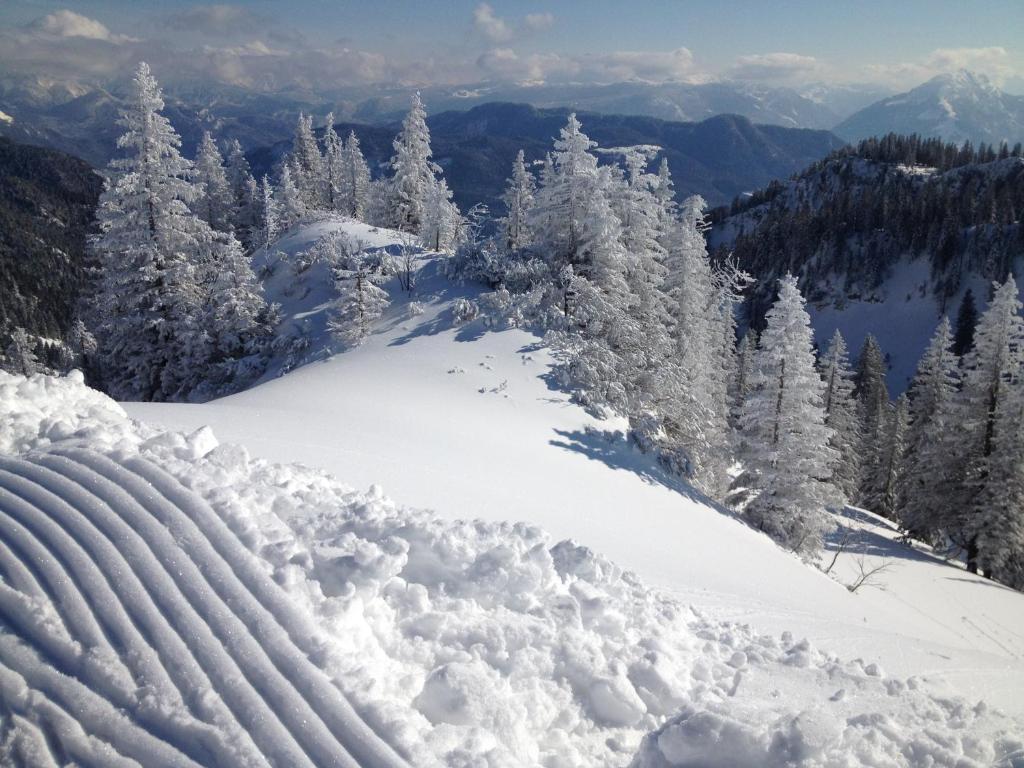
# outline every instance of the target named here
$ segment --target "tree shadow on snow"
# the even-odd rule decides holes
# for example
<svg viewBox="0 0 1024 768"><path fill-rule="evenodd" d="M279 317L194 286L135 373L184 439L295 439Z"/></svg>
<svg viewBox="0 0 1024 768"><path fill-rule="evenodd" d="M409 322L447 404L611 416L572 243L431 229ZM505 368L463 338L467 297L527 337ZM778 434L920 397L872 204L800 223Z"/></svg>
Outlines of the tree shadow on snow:
<svg viewBox="0 0 1024 768"><path fill-rule="evenodd" d="M841 547L850 555L876 557L887 559L898 559L929 563L937 565L949 565L944 559L937 555L916 548L909 543L893 540L879 532L869 529L854 529L841 527L825 536L824 549L831 554ZM841 523L843 519L851 520L878 527L885 527L891 532L896 529L888 526L888 521L880 520L868 513L852 508L846 508L842 514L838 516Z"/></svg>
<svg viewBox="0 0 1024 768"><path fill-rule="evenodd" d="M673 491L690 500L710 507L733 519L739 519L735 513L700 493L681 479L672 475L660 467L651 456L641 453L638 448L629 441L621 431L589 429L582 430L553 430L561 438L548 440L550 445L581 454L591 460L598 461L613 469L631 472L649 484L661 486Z"/></svg>

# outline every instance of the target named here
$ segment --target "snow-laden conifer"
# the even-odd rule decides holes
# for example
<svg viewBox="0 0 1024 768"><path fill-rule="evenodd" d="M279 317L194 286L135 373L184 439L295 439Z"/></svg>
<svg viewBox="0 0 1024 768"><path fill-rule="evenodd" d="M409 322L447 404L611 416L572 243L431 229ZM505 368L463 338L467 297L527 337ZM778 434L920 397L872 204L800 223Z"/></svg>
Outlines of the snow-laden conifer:
<svg viewBox="0 0 1024 768"><path fill-rule="evenodd" d="M388 294L379 285L383 278L378 270L373 269L362 252L345 256L342 265L335 269L335 282L339 295L332 308L329 326L334 336L348 346L358 346L369 335L373 324L389 306L390 300Z"/></svg>
<svg viewBox="0 0 1024 768"><path fill-rule="evenodd" d="M500 222L504 248L511 252L523 248L531 242L529 219L534 203L535 181L525 165L525 158L523 150L519 150L513 165L512 174L506 183L506 187L502 199L506 208L506 214Z"/></svg>
<svg viewBox="0 0 1024 768"><path fill-rule="evenodd" d="M2 368L8 372L25 376L29 376L39 372L41 367L34 353L34 344L25 329L17 326L11 333L11 338L4 351Z"/></svg>
<svg viewBox="0 0 1024 768"><path fill-rule="evenodd" d="M860 459L863 446L859 408L854 395L853 373L850 367L847 346L840 332L836 330L825 353L818 363L825 385L823 401L826 417L826 425L834 432L829 444L837 452L837 460L834 469L834 481L847 498L854 498L858 492L860 477Z"/></svg>
<svg viewBox="0 0 1024 768"><path fill-rule="evenodd" d="M423 221L425 205L441 170L431 159L430 135L426 120L426 113L418 91L413 97L410 110L403 121L401 129L393 144L394 152L390 162L392 176L389 182L389 224L395 228L418 235Z"/></svg>
<svg viewBox="0 0 1024 768"><path fill-rule="evenodd" d="M795 551L812 555L820 548L823 535L831 527L827 511L843 504L842 492L832 482L832 468L837 457L829 442L832 432L825 424L823 401L824 384L815 366L810 321L794 277L788 276L780 280L778 299L766 315L767 326L761 335L752 389L744 405L740 420L743 442L742 458L746 480L755 494L745 508L745 514L752 523Z"/></svg>
<svg viewBox="0 0 1024 768"><path fill-rule="evenodd" d="M358 138L352 130L345 141L342 149L340 169L340 184L337 203L338 210L351 217L362 220L368 217L368 212L370 189L370 172L361 150Z"/></svg>
<svg viewBox="0 0 1024 768"><path fill-rule="evenodd" d="M943 523L943 513L957 495L955 465L951 462L959 450L955 444L960 440L956 426L957 395L959 384L959 359L952 349L954 341L949 320L944 316L919 362L909 389L910 410L906 444L906 469L897 515L901 527L912 537L931 542L936 540Z"/></svg>
<svg viewBox="0 0 1024 768"><path fill-rule="evenodd" d="M221 154L213 140L211 134L207 131L203 135L197 151L193 175L193 180L200 186L200 195L192 206L197 215L214 229L224 233L233 231L232 220L236 203L223 162Z"/></svg>
<svg viewBox="0 0 1024 768"><path fill-rule="evenodd" d="M992 463L999 461L1000 457L992 458L997 450L996 434L999 430L1001 417L1013 419L1016 411L1005 402L1015 397L1015 390L1021 386L1021 367L1024 360L1024 323L1016 282L1011 274L1003 284L995 286L992 300L976 325L973 348L964 359L964 375L958 424L961 431L962 466L965 476L963 495L952 500L963 513L963 519L949 521L949 532L966 547L969 570L975 570L978 551L977 540L980 533L977 516L984 511L984 501L998 493L997 482L990 470ZM1011 436L1013 428L1007 428L1004 433Z"/></svg>

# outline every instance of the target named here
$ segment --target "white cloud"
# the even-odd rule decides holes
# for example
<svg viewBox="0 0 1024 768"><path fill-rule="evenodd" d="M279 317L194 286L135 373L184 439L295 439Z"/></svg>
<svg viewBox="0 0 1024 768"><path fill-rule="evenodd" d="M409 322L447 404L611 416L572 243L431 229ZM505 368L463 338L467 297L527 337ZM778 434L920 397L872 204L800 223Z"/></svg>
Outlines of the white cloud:
<svg viewBox="0 0 1024 768"><path fill-rule="evenodd" d="M496 15L492 7L486 3L481 3L473 10L473 20L475 29L490 41L499 43L511 40L513 36L513 30L505 20Z"/></svg>
<svg viewBox="0 0 1024 768"><path fill-rule="evenodd" d="M671 51L617 51L601 54L590 54L575 58L579 69L578 76L585 80L605 83L635 80L656 83L693 80L702 77L696 69L692 52L684 46Z"/></svg>
<svg viewBox="0 0 1024 768"><path fill-rule="evenodd" d="M101 22L70 10L65 9L53 12L33 22L30 28L35 31L62 38L83 38L114 43L128 42L133 39L123 35L115 35Z"/></svg>
<svg viewBox="0 0 1024 768"><path fill-rule="evenodd" d="M998 85L1010 79L1024 75L1024 64L1001 46L971 48L966 47L935 49L922 60L889 64L876 64L865 66L865 72L868 76L898 87L912 87L937 75L964 69L985 74Z"/></svg>
<svg viewBox="0 0 1024 768"><path fill-rule="evenodd" d="M787 81L806 78L821 72L822 65L815 57L787 52L774 52L772 53L741 56L729 71L729 75L735 79L759 81Z"/></svg>
<svg viewBox="0 0 1024 768"><path fill-rule="evenodd" d="M268 20L241 6L228 4L195 5L169 17L170 26L176 29L194 32L207 36L230 36L251 34L260 30L269 25Z"/></svg>
<svg viewBox="0 0 1024 768"><path fill-rule="evenodd" d="M521 55L508 46L489 50L478 58L477 63L488 77L498 80L512 80L533 83L570 80L605 84L626 81L639 81L657 83L701 80L706 79L695 67L692 53L686 47L664 52L615 51L601 54L589 54L569 57L553 53Z"/></svg>
<svg viewBox="0 0 1024 768"><path fill-rule="evenodd" d="M536 13L528 14L517 22L507 20L497 15L492 6L485 2L481 2L473 11L473 24L475 31L491 43L496 44L505 43L550 29L555 24L555 16L550 13Z"/></svg>
<svg viewBox="0 0 1024 768"><path fill-rule="evenodd" d="M540 31L548 29L554 26L555 18L552 13L535 13L533 14L527 14L524 18L523 25L527 30L534 31Z"/></svg>

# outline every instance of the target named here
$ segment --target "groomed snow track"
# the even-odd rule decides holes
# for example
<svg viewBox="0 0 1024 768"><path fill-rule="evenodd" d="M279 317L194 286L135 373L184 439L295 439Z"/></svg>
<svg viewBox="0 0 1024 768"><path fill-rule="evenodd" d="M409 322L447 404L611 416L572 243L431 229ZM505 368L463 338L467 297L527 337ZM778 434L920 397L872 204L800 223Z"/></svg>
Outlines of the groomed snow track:
<svg viewBox="0 0 1024 768"><path fill-rule="evenodd" d="M16 764L103 766L333 766L387 768L408 765L355 711L339 688L313 661L320 647L315 629L207 503L157 466L137 456L118 461L98 452L74 449L22 459L0 458L0 710L9 724L0 739Z"/></svg>

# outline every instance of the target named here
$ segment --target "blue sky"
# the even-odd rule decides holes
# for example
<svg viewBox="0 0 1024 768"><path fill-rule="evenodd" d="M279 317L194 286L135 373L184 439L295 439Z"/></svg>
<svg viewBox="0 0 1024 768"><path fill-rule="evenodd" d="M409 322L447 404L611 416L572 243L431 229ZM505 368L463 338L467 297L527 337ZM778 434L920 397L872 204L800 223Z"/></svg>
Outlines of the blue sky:
<svg viewBox="0 0 1024 768"><path fill-rule="evenodd" d="M558 2L439 0L295 0L287 3L264 0L219 4L141 0L5 0L0 6L0 67L14 71L65 71L100 78L141 52L148 52L156 71L258 87L277 87L291 79L315 86L317 82L470 83L484 80L607 82L616 80L695 81L727 77L787 86L813 82L882 83L895 89L912 86L939 72L964 67L983 72L1013 91L1024 91L1024 1L971 2L938 0L777 0L773 3L738 0L720 4L687 0L565 0Z"/></svg>

